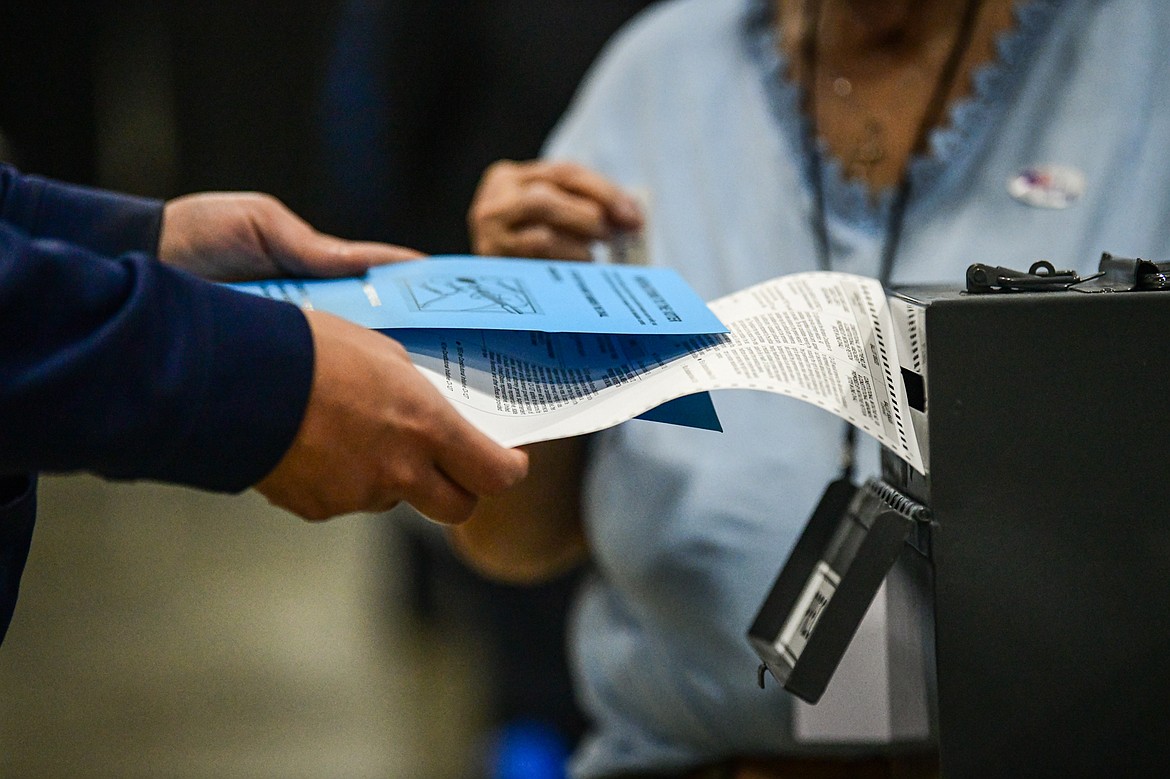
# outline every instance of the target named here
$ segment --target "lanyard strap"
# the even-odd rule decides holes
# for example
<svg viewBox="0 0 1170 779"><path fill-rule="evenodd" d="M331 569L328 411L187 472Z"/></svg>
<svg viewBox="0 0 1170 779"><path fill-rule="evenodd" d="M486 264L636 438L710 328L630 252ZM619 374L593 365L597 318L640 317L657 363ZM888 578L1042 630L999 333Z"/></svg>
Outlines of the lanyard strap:
<svg viewBox="0 0 1170 779"><path fill-rule="evenodd" d="M968 0L951 48L935 83L929 102L916 128L909 159L902 172L890 206L884 231L878 279L884 287L888 285L896 258L911 194L910 159L925 153L931 129L939 122L960 70L963 59L970 48L982 0ZM802 8L802 97L803 109L809 121L808 131L802 137L809 179L813 192L812 223L819 267L823 270L831 270L832 260L826 211L822 152L818 140L817 104L818 44L824 1L820 0L804 0ZM842 446L842 475L852 479L855 467L856 428L846 423Z"/></svg>

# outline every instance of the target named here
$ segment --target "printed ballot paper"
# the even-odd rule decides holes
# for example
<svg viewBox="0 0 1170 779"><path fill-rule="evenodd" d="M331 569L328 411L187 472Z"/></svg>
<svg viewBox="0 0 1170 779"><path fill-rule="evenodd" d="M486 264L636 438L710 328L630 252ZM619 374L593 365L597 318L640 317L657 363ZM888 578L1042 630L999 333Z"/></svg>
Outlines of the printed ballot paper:
<svg viewBox="0 0 1170 779"><path fill-rule="evenodd" d="M404 345L415 364L467 419L503 445L512 446L599 431L657 409L656 420L711 427L708 391L726 389L758 390L791 396L825 409L879 440L918 471L926 472L901 377L901 360L889 303L879 281L837 272L810 272L778 277L704 305L679 276L663 268L484 258L436 258L375 268L365 279L269 282L235 287L334 313L388 333Z"/></svg>

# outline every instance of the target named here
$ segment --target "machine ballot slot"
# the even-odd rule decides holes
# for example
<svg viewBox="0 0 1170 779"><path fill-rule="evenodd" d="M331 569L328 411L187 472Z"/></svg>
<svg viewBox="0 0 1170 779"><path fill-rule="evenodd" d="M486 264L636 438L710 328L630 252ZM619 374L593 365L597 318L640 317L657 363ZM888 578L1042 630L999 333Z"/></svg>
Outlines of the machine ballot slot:
<svg viewBox="0 0 1170 779"><path fill-rule="evenodd" d="M920 412L926 412L926 395L924 379L922 375L902 366L901 374L908 404L913 409Z"/></svg>
<svg viewBox="0 0 1170 779"><path fill-rule="evenodd" d="M920 524L930 522L929 510L879 479L869 479L861 488L844 479L833 482L827 489L749 630L749 639L763 661L759 676L761 685L768 670L786 689L811 704L819 701L885 577Z"/></svg>

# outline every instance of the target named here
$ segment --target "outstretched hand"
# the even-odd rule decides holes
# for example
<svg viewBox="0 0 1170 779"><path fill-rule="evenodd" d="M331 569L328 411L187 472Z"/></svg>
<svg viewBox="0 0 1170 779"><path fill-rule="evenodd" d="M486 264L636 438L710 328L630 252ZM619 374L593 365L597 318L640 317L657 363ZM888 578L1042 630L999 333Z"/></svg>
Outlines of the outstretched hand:
<svg viewBox="0 0 1170 779"><path fill-rule="evenodd" d="M210 192L181 196L165 204L158 254L161 261L213 281L243 281L279 277L331 277L360 275L374 265L419 258L424 255L409 248L373 242L349 241L319 232L270 195L255 193L222 193Z"/></svg>
<svg viewBox="0 0 1170 779"><path fill-rule="evenodd" d="M308 402L298 433L277 466L254 487L274 504L312 521L358 511L385 511L404 500L430 518L446 523L462 522L473 512L479 497L503 491L522 479L527 471L527 454L501 447L464 420L413 365L402 346L388 337L322 312L305 311L314 342L313 379ZM359 275L375 265L423 257L421 253L400 246L344 240L317 231L272 196L254 193L200 193L174 199L165 205L158 259L212 281L239 281L279 277L327 277Z"/></svg>

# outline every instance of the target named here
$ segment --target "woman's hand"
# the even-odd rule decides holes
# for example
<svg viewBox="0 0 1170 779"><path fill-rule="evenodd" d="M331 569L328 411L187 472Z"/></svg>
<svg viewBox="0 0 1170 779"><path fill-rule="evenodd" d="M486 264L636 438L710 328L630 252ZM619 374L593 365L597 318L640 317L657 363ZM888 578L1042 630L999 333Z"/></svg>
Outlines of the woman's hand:
<svg viewBox="0 0 1170 779"><path fill-rule="evenodd" d="M644 219L637 202L604 176L575 163L540 161L521 162L499 161L488 168L481 180L471 206L468 219L473 248L477 254L588 261L591 257L590 246L594 241L607 239L620 230L639 230Z"/></svg>
<svg viewBox="0 0 1170 779"><path fill-rule="evenodd" d="M374 265L419 258L424 255L412 249L382 243L350 241L318 232L274 197L256 193L211 193L182 196L166 203L158 252L161 261L213 281L241 281L280 277L332 277L361 275Z"/></svg>

